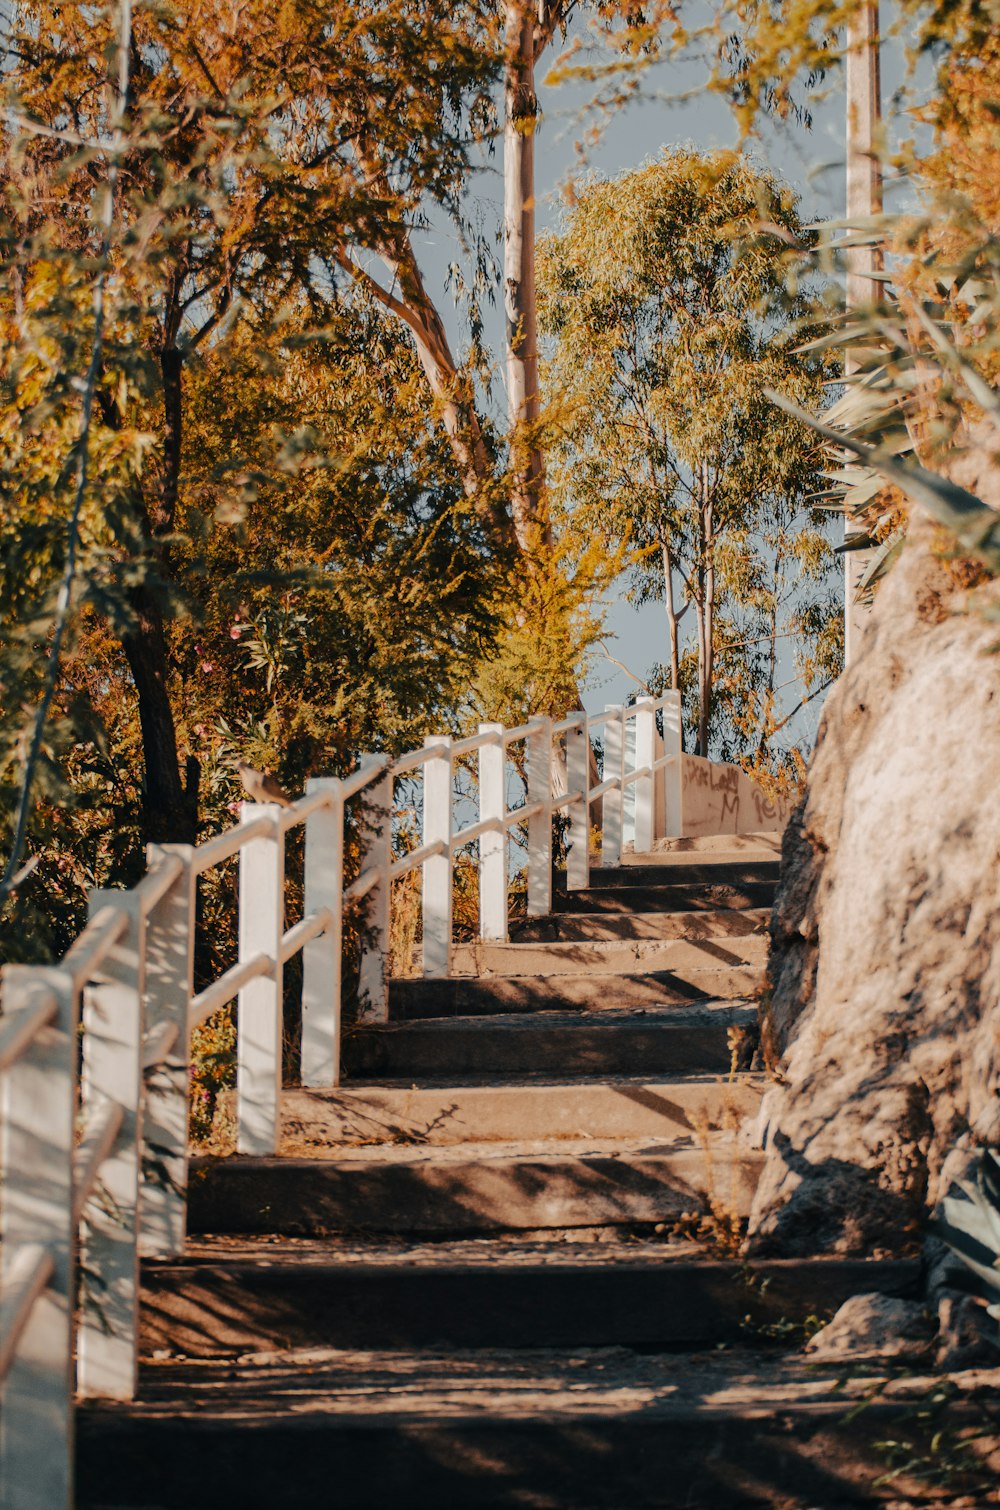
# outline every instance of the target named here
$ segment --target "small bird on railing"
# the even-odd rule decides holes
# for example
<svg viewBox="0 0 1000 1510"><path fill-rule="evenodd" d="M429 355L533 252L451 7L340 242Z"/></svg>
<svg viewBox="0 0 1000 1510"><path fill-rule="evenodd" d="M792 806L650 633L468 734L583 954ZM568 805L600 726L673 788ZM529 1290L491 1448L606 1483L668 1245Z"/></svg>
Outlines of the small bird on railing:
<svg viewBox="0 0 1000 1510"><path fill-rule="evenodd" d="M279 783L271 774L260 771L241 760L236 763L236 768L245 792L254 803L276 803L282 806L291 806L292 802Z"/></svg>

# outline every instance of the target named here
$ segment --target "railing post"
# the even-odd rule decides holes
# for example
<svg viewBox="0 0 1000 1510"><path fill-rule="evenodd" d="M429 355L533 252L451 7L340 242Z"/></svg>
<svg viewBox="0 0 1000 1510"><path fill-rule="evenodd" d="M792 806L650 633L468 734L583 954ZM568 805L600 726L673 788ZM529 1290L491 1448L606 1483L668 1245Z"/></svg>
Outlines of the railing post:
<svg viewBox="0 0 1000 1510"><path fill-rule="evenodd" d="M570 804L567 810L568 816L567 890L585 889L589 884L589 831L590 805L588 799L590 775L590 745L586 714L580 713L580 726L569 729L566 736L567 794L581 793L581 800Z"/></svg>
<svg viewBox="0 0 1000 1510"><path fill-rule="evenodd" d="M82 1397L131 1400L136 1394L139 1303L138 1227L142 1140L142 1063L144 1020L145 926L141 898L130 892L96 890L89 897L90 917L109 905L127 914L127 929L99 967L99 980L84 988L82 1109L93 1114L104 1100L122 1107L122 1121L85 1212L82 1243L84 1276L77 1345L77 1391Z"/></svg>
<svg viewBox="0 0 1000 1510"><path fill-rule="evenodd" d="M656 758L656 734L655 701L650 698L637 699L635 706L635 770L649 769L650 774L637 778L634 784L634 850L636 854L651 852L654 835L654 775L652 768Z"/></svg>
<svg viewBox="0 0 1000 1510"><path fill-rule="evenodd" d="M273 820L273 832L248 841L240 850L239 961L246 961L263 952L274 962L270 974L253 979L240 990L238 1002L237 1071L238 1152L261 1155L276 1153L278 1145L282 1064L283 1010L281 943L284 930L284 889L283 836L278 825L282 811L277 804L241 804L241 822L263 817Z"/></svg>
<svg viewBox="0 0 1000 1510"><path fill-rule="evenodd" d="M387 774L366 789L369 825L364 844L361 869L378 868L382 875L366 896L366 936L362 948L359 979L362 1019L369 1022L385 1022L388 1018L388 981L387 968L390 946L390 918L391 884L389 869L391 862L391 828L393 789L392 778ZM373 755L362 755L359 762L362 769L381 759Z"/></svg>
<svg viewBox="0 0 1000 1510"><path fill-rule="evenodd" d="M143 1156L149 1167L143 1172L140 1202L139 1255L166 1259L182 1253L186 1234L190 1041L190 1003L193 991L195 881L193 845L149 845L146 864L151 871L165 857L173 856L182 862L181 873L146 918L145 1025L148 1034L167 1024L176 1030L173 1044L161 1063L151 1070L147 1079L143 1125Z"/></svg>
<svg viewBox="0 0 1000 1510"><path fill-rule="evenodd" d="M683 837L683 776L681 695L679 691L667 692L662 712L664 736L664 751L671 759L664 769L664 837Z"/></svg>
<svg viewBox="0 0 1000 1510"><path fill-rule="evenodd" d="M606 711L615 715L604 723L604 747L603 780L617 780L617 785L605 792L602 801L602 826L601 863L605 868L620 865L622 849L624 805L624 789L623 785L625 748L624 731L624 711L621 705L606 705Z"/></svg>
<svg viewBox="0 0 1000 1510"><path fill-rule="evenodd" d="M527 912L529 916L543 916L552 912L552 784L551 775L552 753L551 718L541 716L530 719L531 731L527 737L527 799L529 806L541 801L543 810L528 820L528 883Z"/></svg>
<svg viewBox="0 0 1000 1510"><path fill-rule="evenodd" d="M75 1304L76 1236L72 1213L78 998L71 974L55 968L8 966L3 971L4 1016L33 1005L39 992L55 995L58 1015L2 1080L0 1167L3 1179L0 1250L4 1282L23 1244L42 1244L52 1256L55 1266L46 1289L36 1300L12 1364L0 1388L0 1502L6 1510L69 1510L73 1500L74 1459L73 1376L73 1313Z"/></svg>
<svg viewBox="0 0 1000 1510"><path fill-rule="evenodd" d="M494 822L498 827L481 835L479 839L480 874L479 879L479 902L480 936L483 940L506 941L508 934L507 844L504 823L506 814L505 749L503 742L503 725L498 723L480 723L478 733L484 736L494 736L478 750L479 806L479 820Z"/></svg>
<svg viewBox="0 0 1000 1510"><path fill-rule="evenodd" d="M423 957L423 976L430 978L446 977L450 969L452 934L452 858L451 849L452 819L452 767L449 736L425 738L424 746L440 752L427 759L423 766L423 844L444 843L444 852L431 857L423 862L422 907Z"/></svg>
<svg viewBox="0 0 1000 1510"><path fill-rule="evenodd" d="M335 778L311 778L306 785L307 796L322 791L330 792L328 804L309 815L305 822L304 918L328 907L333 919L321 935L309 941L303 948L301 1067L302 1085L309 1087L337 1087L340 1083L340 1058L342 1007L343 830L344 810L340 781Z"/></svg>

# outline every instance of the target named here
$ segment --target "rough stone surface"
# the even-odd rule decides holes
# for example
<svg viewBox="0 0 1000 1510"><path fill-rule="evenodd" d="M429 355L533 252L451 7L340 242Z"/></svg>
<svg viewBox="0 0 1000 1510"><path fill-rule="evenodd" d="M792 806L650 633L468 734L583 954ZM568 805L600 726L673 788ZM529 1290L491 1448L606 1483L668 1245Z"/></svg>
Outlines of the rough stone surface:
<svg viewBox="0 0 1000 1510"><path fill-rule="evenodd" d="M993 1487L1000 1466L996 1427L970 1444L977 1469L972 1486L953 1478L942 1493L904 1474L879 1485L887 1460L878 1443L913 1429L914 1412L937 1382L930 1376L824 1369L807 1359L775 1360L773 1354L645 1355L619 1349L481 1349L466 1351L309 1348L258 1352L239 1360L159 1360L143 1369L141 1399L124 1405L85 1401L77 1413L77 1510L207 1510L225 1504L242 1510L312 1510L333 1503L345 1510L861 1510L947 1503L954 1510L973 1487L985 1482L985 1491L963 1502L977 1509L995 1502ZM996 1396L997 1374L959 1374L951 1422L960 1433L981 1427L984 1405ZM853 1403L869 1402L859 1414L848 1414Z"/></svg>
<svg viewBox="0 0 1000 1510"><path fill-rule="evenodd" d="M914 523L912 543L880 592L857 657L829 698L804 800L784 834L782 879L773 913L768 992L761 1011L765 1052L783 1080L765 1098L767 1157L751 1218L751 1247L758 1252L860 1251L904 1245L940 1194L942 1163L956 1143L991 1143L1000 1140L1000 806L1000 656L988 652L997 637L997 625L968 610L951 574L931 553L928 527Z"/></svg>
<svg viewBox="0 0 1000 1510"><path fill-rule="evenodd" d="M1000 1331L995 1320L988 1314L985 1302L978 1297L952 1290L942 1290L937 1297L938 1336L935 1365L942 1372L953 1372L970 1368L1000 1366Z"/></svg>
<svg viewBox="0 0 1000 1510"><path fill-rule="evenodd" d="M915 1358L927 1352L933 1330L922 1306L916 1302L875 1293L865 1293L851 1296L839 1309L829 1324L816 1333L806 1347L809 1354L824 1361L842 1358L878 1357L883 1358Z"/></svg>

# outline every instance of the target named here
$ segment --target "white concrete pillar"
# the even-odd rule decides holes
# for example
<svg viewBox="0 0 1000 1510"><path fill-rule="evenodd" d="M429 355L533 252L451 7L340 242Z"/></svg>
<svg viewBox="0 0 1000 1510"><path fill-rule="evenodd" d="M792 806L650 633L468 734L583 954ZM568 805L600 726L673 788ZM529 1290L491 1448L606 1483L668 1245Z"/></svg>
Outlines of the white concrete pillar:
<svg viewBox="0 0 1000 1510"><path fill-rule="evenodd" d="M654 700L650 698L643 698L636 701L634 714L635 728L635 770L648 769L648 774L637 778L634 783L634 849L637 854L651 852L654 836L654 776L652 768L656 758L656 721Z"/></svg>
<svg viewBox="0 0 1000 1510"><path fill-rule="evenodd" d="M183 863L180 874L146 919L145 1022L150 1035L165 1027L174 1029L173 1043L164 1060L145 1075L144 1143L154 1174L144 1178L140 1200L139 1252L144 1257L170 1258L183 1252L186 1235L190 1038L190 1003L193 992L193 968L195 889L192 845L150 845L147 850L147 869L154 870L159 860L173 855Z"/></svg>
<svg viewBox="0 0 1000 1510"><path fill-rule="evenodd" d="M423 844L443 843L444 851L427 859L423 862L422 913L423 935L423 976L430 978L446 977L450 972L452 921L452 859L450 845L452 830L452 768L449 737L433 736L425 739L424 746L437 752L423 764Z"/></svg>
<svg viewBox="0 0 1000 1510"><path fill-rule="evenodd" d="M527 912L529 916L545 916L552 911L552 741L551 718L540 716L530 719L531 731L527 738L527 799L529 806L542 803L541 811L528 819L528 885Z"/></svg>
<svg viewBox="0 0 1000 1510"><path fill-rule="evenodd" d="M602 800L602 835L601 862L604 867L616 866L620 863L622 850L624 806L624 789L622 784L625 757L624 710L621 705L606 705L606 711L616 716L603 724L604 742L603 780L617 780L617 785L604 793Z"/></svg>
<svg viewBox="0 0 1000 1510"><path fill-rule="evenodd" d="M480 861L479 894L480 937L485 940L506 941L508 934L507 846L505 829L498 827L479 836L479 857ZM503 726L497 723L480 723L478 733L485 736L494 736L478 750L479 820L503 824L506 813L506 755L502 740Z"/></svg>
<svg viewBox="0 0 1000 1510"><path fill-rule="evenodd" d="M342 1001L343 838L344 812L340 781L335 778L311 778L306 785L307 796L322 791L329 792L330 803L309 815L305 823L304 918L328 907L333 918L323 933L306 943L303 950L301 1076L304 1087L337 1087L340 1082L340 1061Z"/></svg>
<svg viewBox="0 0 1000 1510"><path fill-rule="evenodd" d="M86 1120L103 1104L116 1104L122 1108L121 1124L99 1175L99 1189L86 1206L82 1238L84 1278L77 1334L77 1389L82 1398L134 1399L138 1380L139 1257L137 1239L140 1187L140 1155L142 1131L142 1060L144 1029L145 922L140 899L133 892L93 891L88 901L91 919L108 904L128 916L127 930L100 966L100 980L86 988L83 1010L83 1107Z"/></svg>
<svg viewBox="0 0 1000 1510"><path fill-rule="evenodd" d="M672 691L666 694L667 699L662 710L664 753L671 761L663 768L664 818L664 837L680 837L684 834L683 802L682 709L680 691Z"/></svg>
<svg viewBox="0 0 1000 1510"><path fill-rule="evenodd" d="M72 1214L78 996L70 974L53 968L6 966L3 973L4 1018L36 1004L39 992L51 991L57 1002L57 1016L2 1079L0 1166L4 1195L0 1208L0 1294L13 1279L18 1253L28 1244L38 1244L50 1253L55 1264L46 1289L35 1301L14 1360L0 1387L0 1502L6 1510L71 1510L74 1496L73 1313L76 1302L76 1232Z"/></svg>
<svg viewBox="0 0 1000 1510"><path fill-rule="evenodd" d="M570 804L568 808L567 859L567 887L569 891L584 889L589 885L589 800L590 743L585 716L582 712L580 725L567 731L566 738L567 794L581 793L581 800Z"/></svg>
<svg viewBox="0 0 1000 1510"><path fill-rule="evenodd" d="M249 840L239 851L240 897L239 920L239 958L242 963L264 952L274 964L270 975L253 978L238 994L237 1091L238 1152L259 1155L276 1154L278 1145L282 1063L283 1007L281 945L284 928L284 838L277 828L282 809L276 804L243 804L241 810L241 822L264 816L275 820L273 833Z"/></svg>

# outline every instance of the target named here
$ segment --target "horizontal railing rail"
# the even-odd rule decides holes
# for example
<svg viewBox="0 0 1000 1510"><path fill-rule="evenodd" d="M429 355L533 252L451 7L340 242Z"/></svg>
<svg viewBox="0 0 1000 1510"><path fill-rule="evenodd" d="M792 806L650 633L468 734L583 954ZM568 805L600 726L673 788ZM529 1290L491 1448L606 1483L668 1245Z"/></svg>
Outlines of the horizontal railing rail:
<svg viewBox="0 0 1000 1510"><path fill-rule="evenodd" d="M348 776L315 778L290 806L244 803L237 824L200 845L151 845L147 875L129 892L94 891L87 925L57 966L4 968L0 1022L0 1122L3 1193L0 1209L0 1501L7 1510L52 1510L72 1503L73 1396L130 1399L136 1391L140 1256L176 1256L184 1245L187 1207L190 1048L192 1032L230 1002L237 1001L236 1123L238 1151L265 1156L279 1149L285 969L301 955L301 1079L306 1086L339 1085L345 920L359 912L358 1001L363 1019L387 1018L392 884L416 872L421 875L422 969L425 977L446 976L451 970L455 865L477 865L480 939L508 938L512 844L523 860L528 916L542 916L553 908L554 819L562 825L567 890L589 885L592 825L600 831L601 864L618 864L629 822L637 849L650 848L656 835L682 833L680 711L677 693L589 715L581 710L556 720L538 716L514 728L485 723L469 738L434 737L398 758L366 754ZM204 873L236 859L239 869L237 958L215 978L195 986L196 890ZM304 898L301 919L286 927L285 839L304 828ZM402 836L395 782L418 783L419 842L395 854ZM600 779L593 781L596 731L602 740ZM349 835L357 874L344 875Z"/></svg>

